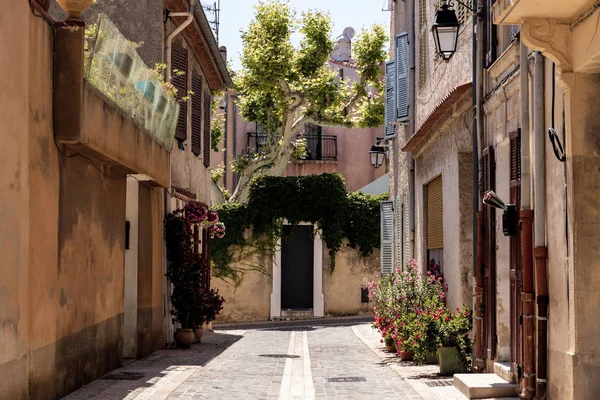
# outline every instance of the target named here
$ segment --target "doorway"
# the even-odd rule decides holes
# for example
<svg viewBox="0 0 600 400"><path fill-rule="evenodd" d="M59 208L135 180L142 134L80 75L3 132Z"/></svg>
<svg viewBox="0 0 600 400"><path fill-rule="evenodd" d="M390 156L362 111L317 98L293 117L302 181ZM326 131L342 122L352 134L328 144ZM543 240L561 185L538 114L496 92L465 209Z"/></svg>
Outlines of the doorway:
<svg viewBox="0 0 600 400"><path fill-rule="evenodd" d="M314 256L314 247L312 235L312 226L304 225L293 226L287 225L283 225L281 257L281 308L292 310L308 310L313 309Z"/></svg>

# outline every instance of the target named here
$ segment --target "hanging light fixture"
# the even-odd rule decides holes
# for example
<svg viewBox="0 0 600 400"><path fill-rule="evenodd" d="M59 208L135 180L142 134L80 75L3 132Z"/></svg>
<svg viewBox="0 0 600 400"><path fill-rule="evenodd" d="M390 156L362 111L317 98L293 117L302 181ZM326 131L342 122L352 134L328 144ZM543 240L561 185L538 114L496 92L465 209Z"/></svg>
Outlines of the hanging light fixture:
<svg viewBox="0 0 600 400"><path fill-rule="evenodd" d="M369 153L371 163L374 168L379 168L383 163L387 154L387 150L386 145L380 145L384 138L377 138L376 144L372 145L371 149Z"/></svg>
<svg viewBox="0 0 600 400"><path fill-rule="evenodd" d="M460 25L455 12L452 8L452 3L448 4L448 1L442 0L440 8L435 15L434 23L432 27L432 31L437 52L446 62L449 60L456 51L458 35Z"/></svg>

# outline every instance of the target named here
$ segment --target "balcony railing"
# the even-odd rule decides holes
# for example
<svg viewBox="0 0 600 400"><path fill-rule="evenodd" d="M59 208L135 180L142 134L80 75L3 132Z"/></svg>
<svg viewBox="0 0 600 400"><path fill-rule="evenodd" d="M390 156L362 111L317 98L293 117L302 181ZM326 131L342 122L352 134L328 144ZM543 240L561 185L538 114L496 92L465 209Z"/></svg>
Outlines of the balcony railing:
<svg viewBox="0 0 600 400"><path fill-rule="evenodd" d="M135 50L136 45L124 37L106 15L100 13L96 27L86 34L87 48L85 52L85 76L88 83L95 87L113 102L141 128L146 130L164 147L170 150L173 146L176 126L179 110L179 104L166 93L156 71L152 70L146 66Z"/></svg>
<svg viewBox="0 0 600 400"><path fill-rule="evenodd" d="M262 149L267 143L267 134L252 132L247 132L247 144L245 154L256 154L260 153Z"/></svg>
<svg viewBox="0 0 600 400"><path fill-rule="evenodd" d="M309 161L337 161L337 135L309 134L305 134L300 137L306 139L307 145L307 149L306 156L302 159ZM265 134L253 132L247 132L247 143L245 153L248 154L259 154L267 143L267 135Z"/></svg>
<svg viewBox="0 0 600 400"><path fill-rule="evenodd" d="M313 134L307 134L303 135L307 142L307 154L305 160L337 161L337 136L333 135Z"/></svg>

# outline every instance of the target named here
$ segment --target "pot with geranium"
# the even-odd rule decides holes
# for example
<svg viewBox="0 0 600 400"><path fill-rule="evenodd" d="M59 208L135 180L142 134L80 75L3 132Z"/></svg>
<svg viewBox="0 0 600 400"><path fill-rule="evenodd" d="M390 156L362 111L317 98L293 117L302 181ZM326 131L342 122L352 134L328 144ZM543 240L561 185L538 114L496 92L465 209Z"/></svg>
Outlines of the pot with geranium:
<svg viewBox="0 0 600 400"><path fill-rule="evenodd" d="M472 313L469 307L461 309L457 307L456 312L452 312L446 309L437 321L438 337L438 357L440 368L440 374L445 375L452 375L456 373L467 372L471 372L471 364L470 360L471 348L471 339L468 337L472 329Z"/></svg>

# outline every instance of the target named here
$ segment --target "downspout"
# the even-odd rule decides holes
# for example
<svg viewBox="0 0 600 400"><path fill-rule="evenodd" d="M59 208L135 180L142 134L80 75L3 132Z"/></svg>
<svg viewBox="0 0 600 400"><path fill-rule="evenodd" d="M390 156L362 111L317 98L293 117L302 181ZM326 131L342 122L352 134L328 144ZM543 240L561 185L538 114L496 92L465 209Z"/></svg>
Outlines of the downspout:
<svg viewBox="0 0 600 400"><path fill-rule="evenodd" d="M415 88L416 84L415 79L415 21L415 1L410 1L409 40L409 61L410 65L409 76L410 87L409 94L409 126L406 141L414 134L415 128L416 107L415 106ZM415 258L415 173L413 153L411 151L408 155L408 163L409 173L408 186L409 236L409 258Z"/></svg>
<svg viewBox="0 0 600 400"><path fill-rule="evenodd" d="M523 363L524 370L523 393L525 398L532 398L534 389L531 373L534 373L533 316L533 227L534 212L531 208L530 176L530 139L529 100L529 71L528 48L521 39L520 44L520 87L521 121L521 209L520 213L521 225L521 251L523 282L521 310L522 319L523 339L522 347L524 356ZM534 101L539 102L538 94L534 92Z"/></svg>
<svg viewBox="0 0 600 400"><path fill-rule="evenodd" d="M543 222L545 215L543 196L545 189L544 165L545 161L544 136L545 117L544 112L544 64L543 57L540 52L535 52L533 100L534 111L534 168L533 172L534 192L534 216L535 236L536 270L538 266L537 254L541 236L542 246L545 242L545 226ZM523 335L524 341L523 345L524 367L522 391L522 398L533 399L535 395L535 382L536 378L535 363L535 342L534 338L535 330L535 314L533 302L535 297L534 280L534 269L526 264L530 263L529 259L524 258L523 269ZM527 250L524 246L523 253Z"/></svg>
<svg viewBox="0 0 600 400"><path fill-rule="evenodd" d="M233 133L232 131L233 142L232 161L236 160L237 154L237 114L238 116L237 105L235 101L236 97L237 96L233 96L233 102L232 100L233 110ZM235 191L238 181L236 177L236 173L232 170L232 179L231 194Z"/></svg>
<svg viewBox="0 0 600 400"><path fill-rule="evenodd" d="M227 189L227 167L228 159L227 155L228 139L228 122L229 100L229 93L225 91L224 98L225 103L224 114L224 133L223 146L225 150L223 156L224 154L224 161L223 188Z"/></svg>
<svg viewBox="0 0 600 400"><path fill-rule="evenodd" d="M545 138L544 68L545 64L543 54L536 51L535 58L535 95L538 101L535 105L534 124L535 128L534 139L534 196L535 217L534 221L535 231L535 274L537 293L537 366L536 399L546 399L547 375L547 328L548 306L547 263L546 262L547 251L546 240L546 203Z"/></svg>
<svg viewBox="0 0 600 400"><path fill-rule="evenodd" d="M483 276L482 271L483 249L483 217L481 211L481 203L479 193L479 160L480 148L479 137L483 132L483 124L481 111L483 94L482 68L483 52L483 17L484 7L483 0L473 0L473 16L472 21L475 35L472 41L472 59L473 91L472 95L473 109L472 136L472 196L473 218L473 271L475 278L474 296L475 328L475 360L474 371L482 373L485 369L485 363L483 345Z"/></svg>
<svg viewBox="0 0 600 400"><path fill-rule="evenodd" d="M187 19L172 32L167 36L166 43L166 62L167 66L166 71L166 82L171 82L172 74L171 75L172 53L172 39L176 36L191 23L194 17L193 14L196 2L192 2L188 11L189 12L176 12L167 14L170 17L187 17Z"/></svg>

